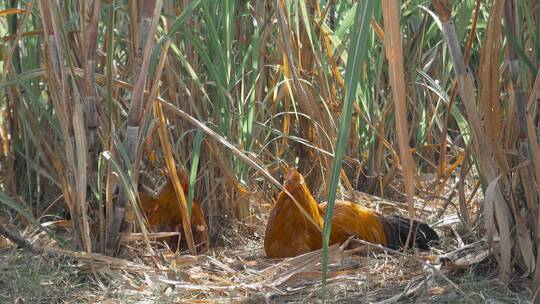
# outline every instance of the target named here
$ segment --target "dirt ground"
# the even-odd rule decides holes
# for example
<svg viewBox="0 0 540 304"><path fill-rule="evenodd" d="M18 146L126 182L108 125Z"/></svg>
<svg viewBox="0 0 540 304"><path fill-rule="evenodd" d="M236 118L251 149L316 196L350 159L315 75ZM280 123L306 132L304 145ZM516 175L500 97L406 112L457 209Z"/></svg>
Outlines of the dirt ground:
<svg viewBox="0 0 540 304"><path fill-rule="evenodd" d="M329 270L327 284L324 288L321 279L320 250L287 260L267 260L262 249L265 217L249 223L235 223L224 218L218 219L215 225L221 228L213 230L211 251L197 257L171 253L162 245L154 244L152 253L139 242L127 242L121 256L117 258L53 249L37 255L15 248L3 239L0 251L0 303L258 303L451 303L464 302L487 303L527 303L530 296L525 282L515 281L507 288L497 282L494 257L489 255L486 244L482 240L468 243L455 237L460 233L455 227L456 220L448 215L433 224L442 238L442 242L429 252L409 251L404 253L386 252L375 247L362 244L344 249L334 246L329 249ZM25 233L36 243L47 244L47 237L38 231ZM55 230L58 237L68 237L69 233L64 228ZM55 248L53 241L48 248Z"/></svg>

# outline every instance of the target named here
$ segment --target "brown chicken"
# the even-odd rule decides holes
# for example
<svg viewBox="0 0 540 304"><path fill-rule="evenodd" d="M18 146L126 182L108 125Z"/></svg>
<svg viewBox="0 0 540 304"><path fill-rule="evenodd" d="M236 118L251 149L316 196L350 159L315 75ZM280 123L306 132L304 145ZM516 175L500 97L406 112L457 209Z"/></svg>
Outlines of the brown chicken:
<svg viewBox="0 0 540 304"><path fill-rule="evenodd" d="M285 192L281 192L268 220L266 231L264 246L266 254L269 258L280 258L294 256L322 248L322 232L323 218L326 212L326 203L318 205L312 196L305 183L303 176L295 170L291 170L286 174L284 186L306 212L302 212L289 196ZM363 240L385 246L392 249L398 249L404 247L409 231L411 220L400 216L393 216L385 217L371 210L351 202L341 201L336 201L331 225L330 244L342 243L354 235ZM413 221L413 242L418 248L428 250L431 242L435 242L439 239L437 233L425 223Z"/></svg>
<svg viewBox="0 0 540 304"><path fill-rule="evenodd" d="M155 231L170 231L183 232L182 217L181 211L172 182L169 180L155 197L144 192L139 193L143 210L146 215L150 227ZM197 202L193 200L192 204L190 222L195 244L198 252L203 252L209 250L209 240L208 231L203 210ZM187 249L187 244L184 236L180 240L179 248L177 245L178 241L178 237L171 237L168 242L173 250L179 249L183 250ZM187 198L188 186L188 178L186 173L182 170L178 170L177 173L185 195Z"/></svg>
<svg viewBox="0 0 540 304"><path fill-rule="evenodd" d="M303 177L295 171L289 171L285 178L284 187L298 201L299 207L285 192L281 192L271 212L266 229L264 244L265 251L268 257L273 258L279 258L295 256L304 253L322 248L322 238L321 229L323 222L321 211L311 194L304 181ZM300 207L306 212L303 212L298 208Z"/></svg>

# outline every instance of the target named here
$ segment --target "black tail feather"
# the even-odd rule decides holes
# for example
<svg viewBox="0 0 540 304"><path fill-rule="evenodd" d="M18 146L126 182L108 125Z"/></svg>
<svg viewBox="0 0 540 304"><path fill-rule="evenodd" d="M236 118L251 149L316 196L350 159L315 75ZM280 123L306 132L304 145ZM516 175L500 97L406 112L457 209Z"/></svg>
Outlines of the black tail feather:
<svg viewBox="0 0 540 304"><path fill-rule="evenodd" d="M387 247L393 249L400 249L404 247L408 236L411 220L397 215L393 215L381 219L387 240ZM438 234L430 227L425 223L414 220L412 225L413 231L411 240L415 247L424 250L428 250L430 246L438 242L439 238Z"/></svg>

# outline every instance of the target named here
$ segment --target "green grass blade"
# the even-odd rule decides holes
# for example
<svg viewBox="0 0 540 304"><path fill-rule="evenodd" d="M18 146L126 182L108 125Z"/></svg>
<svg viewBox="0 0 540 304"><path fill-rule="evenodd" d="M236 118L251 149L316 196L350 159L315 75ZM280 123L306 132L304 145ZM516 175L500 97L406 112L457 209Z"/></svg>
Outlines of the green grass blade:
<svg viewBox="0 0 540 304"><path fill-rule="evenodd" d="M363 42L368 39L370 30L369 25L373 7L375 1L369 0L359 3L357 8L355 20L354 29L351 33L352 37L348 53L349 55L346 68L345 81L345 95L338 138L336 145L334 159L332 176L330 185L327 209L323 229L323 250L322 273L322 279L323 285L326 285L329 241L332 215L333 215L333 210L342 162L344 157L353 109L353 103L355 102L358 84L360 79L361 65L367 51L367 45Z"/></svg>
<svg viewBox="0 0 540 304"><path fill-rule="evenodd" d="M193 149L192 159L189 177L189 183L187 203L188 203L189 216L191 217L192 204L194 196L194 188L193 186L196 178L198 165L200 157L200 150L203 137L203 132L197 128L194 140Z"/></svg>

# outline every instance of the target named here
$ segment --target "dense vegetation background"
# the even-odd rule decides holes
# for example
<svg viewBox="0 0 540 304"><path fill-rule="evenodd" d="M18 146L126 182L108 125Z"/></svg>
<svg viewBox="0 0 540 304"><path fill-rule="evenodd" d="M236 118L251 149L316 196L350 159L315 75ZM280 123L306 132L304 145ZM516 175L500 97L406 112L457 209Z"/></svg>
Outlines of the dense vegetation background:
<svg viewBox="0 0 540 304"><path fill-rule="evenodd" d="M188 207L196 194L205 207L211 232L215 230L217 218L226 215L241 221L254 221L267 211L285 166L296 166L308 176L309 187L331 203L339 192L352 197L355 189L406 202L411 216L415 212L413 194L426 199L442 214L458 214L458 226L467 240L484 240L493 248L501 282L508 283L517 274L540 287L540 212L539 208L540 152L538 144L538 121L540 38L540 2L532 0L454 1L246 1L96 0L92 1L2 0L0 4L1 70L0 88L1 188L0 197L11 229L18 230L68 210L73 244L67 245L84 251L116 255L119 231L144 231L144 220L137 207L137 188L140 183L153 184L153 178L180 165L190 172L190 191L182 206Z"/></svg>

